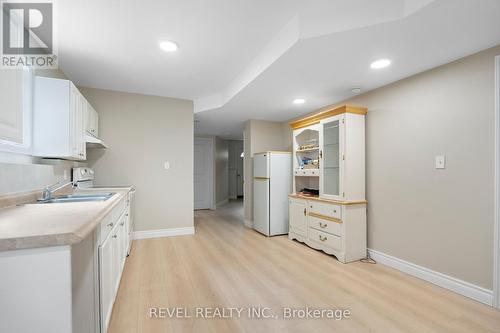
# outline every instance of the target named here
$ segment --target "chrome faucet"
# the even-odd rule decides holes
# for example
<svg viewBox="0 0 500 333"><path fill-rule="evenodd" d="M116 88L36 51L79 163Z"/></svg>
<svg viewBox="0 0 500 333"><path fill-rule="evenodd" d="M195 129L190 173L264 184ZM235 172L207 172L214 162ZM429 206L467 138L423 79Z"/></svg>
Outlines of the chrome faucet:
<svg viewBox="0 0 500 333"><path fill-rule="evenodd" d="M61 184L59 181L58 183L45 187L42 193L42 198L39 200L44 201L49 200L53 198L53 194L57 191L69 185L72 185L70 186L75 187L75 184L72 182L68 182L61 185Z"/></svg>

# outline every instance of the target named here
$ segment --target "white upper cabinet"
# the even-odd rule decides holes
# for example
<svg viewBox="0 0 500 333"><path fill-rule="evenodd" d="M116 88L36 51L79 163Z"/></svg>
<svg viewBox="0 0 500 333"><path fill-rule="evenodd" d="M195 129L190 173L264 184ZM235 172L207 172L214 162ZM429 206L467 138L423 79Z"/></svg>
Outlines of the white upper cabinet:
<svg viewBox="0 0 500 333"><path fill-rule="evenodd" d="M86 132L91 135L95 137L98 137L98 114L89 102L87 105L86 114Z"/></svg>
<svg viewBox="0 0 500 333"><path fill-rule="evenodd" d="M31 123L32 85L32 71L28 68L23 69L18 69L0 70L0 150L7 151L25 153L30 153L31 143Z"/></svg>
<svg viewBox="0 0 500 333"><path fill-rule="evenodd" d="M35 156L68 159L73 160L86 160L86 132L91 128L97 134L97 126L89 126L89 108L95 112L83 95L78 90L71 81L66 80L42 77L35 77L34 100L33 145L33 155ZM93 115L91 119L97 119L97 116Z"/></svg>
<svg viewBox="0 0 500 333"><path fill-rule="evenodd" d="M0 71L0 82L1 104L0 121L0 139L20 144L23 138L23 114L22 91L22 70L13 69L11 70L4 70Z"/></svg>
<svg viewBox="0 0 500 333"><path fill-rule="evenodd" d="M294 193L314 195L327 199L342 201L365 201L365 119L366 109L346 105L296 121L292 123L294 144Z"/></svg>

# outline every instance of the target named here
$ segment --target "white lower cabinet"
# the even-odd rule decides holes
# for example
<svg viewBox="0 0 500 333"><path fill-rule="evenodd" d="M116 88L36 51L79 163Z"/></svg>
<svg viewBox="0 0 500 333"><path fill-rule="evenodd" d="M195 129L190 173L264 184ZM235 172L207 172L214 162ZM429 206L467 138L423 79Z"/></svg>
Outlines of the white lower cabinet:
<svg viewBox="0 0 500 333"><path fill-rule="evenodd" d="M301 200L289 199L289 230L299 237L303 238L307 238L307 226L308 228L307 219L307 201ZM304 239L298 239L302 241Z"/></svg>
<svg viewBox="0 0 500 333"><path fill-rule="evenodd" d="M101 241L99 247L99 293L100 323L101 333L107 332L113 307L115 301L119 286L127 254L127 247L129 234L127 222L129 209L128 204L128 200L124 198L108 216L102 223L101 228Z"/></svg>
<svg viewBox="0 0 500 333"><path fill-rule="evenodd" d="M101 324L101 332L106 332L111 314L113 303L113 264L112 266L113 258L113 239L110 235L102 244L99 249L99 269L100 273L99 282L99 289Z"/></svg>
<svg viewBox="0 0 500 333"><path fill-rule="evenodd" d="M303 198L291 195L289 199L289 208L290 212L289 219L290 229L288 238L297 240L304 243L313 248L335 256L340 262L345 263L360 260L366 256L366 203L346 204L333 201Z"/></svg>

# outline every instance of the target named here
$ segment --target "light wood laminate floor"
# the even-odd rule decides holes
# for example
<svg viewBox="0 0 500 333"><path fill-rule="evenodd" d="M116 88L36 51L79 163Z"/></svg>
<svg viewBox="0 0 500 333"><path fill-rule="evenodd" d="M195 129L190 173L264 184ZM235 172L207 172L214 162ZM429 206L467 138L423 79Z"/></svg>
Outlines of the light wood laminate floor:
<svg viewBox="0 0 500 333"><path fill-rule="evenodd" d="M142 332L147 333L168 332L399 332L500 332L500 312L492 308L384 266L359 263L341 264L332 257L309 248L284 236L267 238L243 226L241 202L233 202L217 211L196 211L195 216L196 235L135 241L132 254L127 261L111 320L109 332L114 333ZM150 307L184 307L194 317L196 307L270 307L279 319L258 319L245 317L228 319L153 319L149 317ZM350 309L351 318L338 321L331 319L282 319L282 310L286 307L299 308L312 307L317 308Z"/></svg>

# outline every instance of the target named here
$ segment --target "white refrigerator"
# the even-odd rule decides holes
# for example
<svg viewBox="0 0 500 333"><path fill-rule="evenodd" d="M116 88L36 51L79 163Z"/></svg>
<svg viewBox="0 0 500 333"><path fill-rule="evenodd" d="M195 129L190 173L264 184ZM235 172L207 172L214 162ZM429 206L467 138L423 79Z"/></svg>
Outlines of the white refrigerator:
<svg viewBox="0 0 500 333"><path fill-rule="evenodd" d="M285 152L263 152L254 154L253 183L253 207L254 229L267 236L287 234L289 222L288 213L288 196L291 192L292 188L292 157L291 153Z"/></svg>

